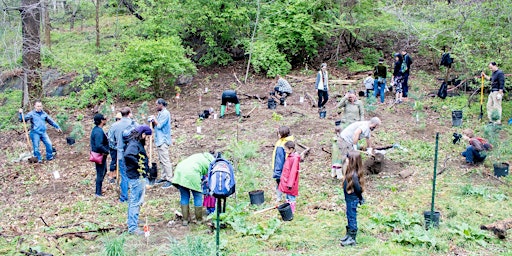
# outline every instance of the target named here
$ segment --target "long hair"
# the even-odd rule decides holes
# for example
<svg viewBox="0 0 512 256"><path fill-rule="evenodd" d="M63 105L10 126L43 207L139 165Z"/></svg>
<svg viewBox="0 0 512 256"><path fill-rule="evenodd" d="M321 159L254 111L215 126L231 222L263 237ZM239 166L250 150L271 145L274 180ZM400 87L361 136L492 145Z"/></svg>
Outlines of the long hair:
<svg viewBox="0 0 512 256"><path fill-rule="evenodd" d="M135 129L133 129L130 133L128 138L130 139L128 140L134 140L138 141L143 145L145 145L145 140L146 139L142 138L142 133L140 133Z"/></svg>
<svg viewBox="0 0 512 256"><path fill-rule="evenodd" d="M349 151L348 156L348 165L345 177L345 179L347 183L347 193L351 193L354 191L353 178L354 173L358 176L360 185L363 193L364 189L365 180L364 175L364 170L360 153L356 151Z"/></svg>

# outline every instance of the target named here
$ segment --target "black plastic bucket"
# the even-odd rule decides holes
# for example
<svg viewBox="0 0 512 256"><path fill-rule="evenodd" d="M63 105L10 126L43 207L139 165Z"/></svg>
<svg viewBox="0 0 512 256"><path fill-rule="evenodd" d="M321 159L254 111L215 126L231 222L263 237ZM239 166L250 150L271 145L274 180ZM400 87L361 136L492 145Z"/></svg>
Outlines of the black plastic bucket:
<svg viewBox="0 0 512 256"><path fill-rule="evenodd" d="M341 121L335 121L335 126L340 126L341 125Z"/></svg>
<svg viewBox="0 0 512 256"><path fill-rule="evenodd" d="M440 212L436 211L434 213L433 219L431 219L431 211L424 211L423 216L424 214L425 223L425 227L427 230L429 229L431 225L431 221L433 221L433 227L436 228L439 226Z"/></svg>
<svg viewBox="0 0 512 256"><path fill-rule="evenodd" d="M495 163L493 164L494 170L494 176L499 177L503 177L508 175L509 173L509 164L507 163Z"/></svg>
<svg viewBox="0 0 512 256"><path fill-rule="evenodd" d="M293 218L293 213L291 207L289 203L286 203L282 204L277 208L284 222L285 221L291 221Z"/></svg>
<svg viewBox="0 0 512 256"><path fill-rule="evenodd" d="M462 125L462 122L463 114L462 110L454 110L456 111L452 111L452 126L457 127Z"/></svg>
<svg viewBox="0 0 512 256"><path fill-rule="evenodd" d="M273 98L269 98L268 101L268 109L276 109L277 104L275 100Z"/></svg>
<svg viewBox="0 0 512 256"><path fill-rule="evenodd" d="M250 202L253 205L260 205L264 203L264 191L262 190L254 190L256 191L251 191L249 192Z"/></svg>
<svg viewBox="0 0 512 256"><path fill-rule="evenodd" d="M326 111L324 110L319 112L320 118L324 119L325 117L326 119Z"/></svg>

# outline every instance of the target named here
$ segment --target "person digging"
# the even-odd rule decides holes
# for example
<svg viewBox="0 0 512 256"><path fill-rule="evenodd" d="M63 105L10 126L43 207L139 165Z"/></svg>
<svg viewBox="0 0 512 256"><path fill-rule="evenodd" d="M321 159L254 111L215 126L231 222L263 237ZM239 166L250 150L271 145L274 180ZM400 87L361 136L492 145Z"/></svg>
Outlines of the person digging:
<svg viewBox="0 0 512 256"><path fill-rule="evenodd" d="M235 104L235 111L237 116L240 116L240 103L235 90L226 90L222 92L221 103L220 118L224 118L225 111L226 109L226 105L228 102L231 103Z"/></svg>
<svg viewBox="0 0 512 256"><path fill-rule="evenodd" d="M279 75L277 75L276 78L276 86L274 87L274 91L269 94L272 96L276 96L276 94L280 96L279 100L280 104L280 105L284 105L287 97L291 95L293 91L293 90L291 86L288 81L283 78Z"/></svg>

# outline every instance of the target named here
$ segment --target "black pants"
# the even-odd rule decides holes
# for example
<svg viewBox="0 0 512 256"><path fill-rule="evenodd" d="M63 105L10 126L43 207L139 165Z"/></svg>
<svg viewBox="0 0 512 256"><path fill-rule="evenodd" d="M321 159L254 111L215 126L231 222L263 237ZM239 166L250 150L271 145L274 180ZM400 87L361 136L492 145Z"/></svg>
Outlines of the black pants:
<svg viewBox="0 0 512 256"><path fill-rule="evenodd" d="M99 196L103 195L102 194L102 183L107 169L106 162L106 156L103 156L102 164L95 164L96 170L96 180L95 184L96 184L95 194Z"/></svg>
<svg viewBox="0 0 512 256"><path fill-rule="evenodd" d="M110 163L110 171L112 172L116 171L117 161L117 150L115 149L110 149L111 162Z"/></svg>
<svg viewBox="0 0 512 256"><path fill-rule="evenodd" d="M328 91L326 90L318 90L318 107L321 108L327 103L328 99Z"/></svg>
<svg viewBox="0 0 512 256"><path fill-rule="evenodd" d="M239 104L239 101L235 92L236 91L231 90L227 90L223 92L222 96L221 105L226 105L228 101L229 102L235 104Z"/></svg>

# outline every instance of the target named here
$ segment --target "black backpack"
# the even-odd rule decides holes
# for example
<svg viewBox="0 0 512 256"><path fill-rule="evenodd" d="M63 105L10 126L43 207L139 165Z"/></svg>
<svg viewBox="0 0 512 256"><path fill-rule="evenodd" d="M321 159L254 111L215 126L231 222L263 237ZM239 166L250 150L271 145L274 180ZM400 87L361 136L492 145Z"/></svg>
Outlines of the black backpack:
<svg viewBox="0 0 512 256"><path fill-rule="evenodd" d="M447 83L445 82L444 81L438 91L437 96L441 98L441 99L445 99L447 96Z"/></svg>

